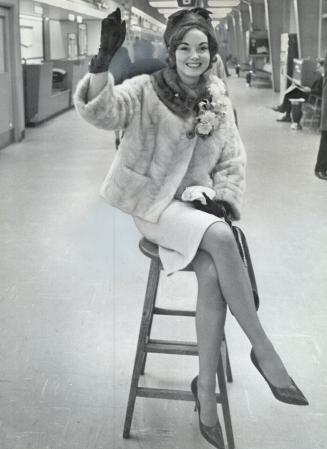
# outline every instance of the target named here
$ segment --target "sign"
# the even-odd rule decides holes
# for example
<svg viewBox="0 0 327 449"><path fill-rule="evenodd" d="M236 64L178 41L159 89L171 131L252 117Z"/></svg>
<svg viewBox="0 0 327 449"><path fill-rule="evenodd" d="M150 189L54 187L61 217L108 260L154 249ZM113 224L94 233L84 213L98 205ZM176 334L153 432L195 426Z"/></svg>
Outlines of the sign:
<svg viewBox="0 0 327 449"><path fill-rule="evenodd" d="M195 7L196 1L197 0L177 0L178 6L181 7Z"/></svg>

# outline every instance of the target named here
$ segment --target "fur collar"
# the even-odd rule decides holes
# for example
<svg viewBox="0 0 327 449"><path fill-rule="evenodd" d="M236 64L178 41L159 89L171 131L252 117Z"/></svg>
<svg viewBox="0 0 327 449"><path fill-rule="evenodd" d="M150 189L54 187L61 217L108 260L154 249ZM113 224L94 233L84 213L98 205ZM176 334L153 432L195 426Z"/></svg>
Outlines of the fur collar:
<svg viewBox="0 0 327 449"><path fill-rule="evenodd" d="M198 112L198 105L201 100L209 97L209 93L206 84L206 80L205 76L201 76L200 80L196 88L190 88L181 81L177 74L176 70L167 67L151 75L151 81L154 89L160 100L173 112L182 118L186 118L191 116Z"/></svg>

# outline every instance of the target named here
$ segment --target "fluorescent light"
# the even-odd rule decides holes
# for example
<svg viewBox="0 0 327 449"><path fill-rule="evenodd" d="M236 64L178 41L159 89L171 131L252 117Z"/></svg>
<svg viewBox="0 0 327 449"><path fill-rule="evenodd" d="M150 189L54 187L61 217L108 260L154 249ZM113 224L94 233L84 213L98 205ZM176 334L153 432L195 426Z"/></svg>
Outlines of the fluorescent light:
<svg viewBox="0 0 327 449"><path fill-rule="evenodd" d="M208 6L209 8L216 7L234 7L239 5L241 1L237 0L208 0Z"/></svg>
<svg viewBox="0 0 327 449"><path fill-rule="evenodd" d="M178 11L178 8L166 8L162 9L164 8L159 8L158 11L162 14L167 14L169 15L174 13Z"/></svg>
<svg viewBox="0 0 327 449"><path fill-rule="evenodd" d="M169 0L165 1L159 0L150 0L150 3L149 1L150 6L157 8L178 8L178 5L176 1L174 0Z"/></svg>
<svg viewBox="0 0 327 449"><path fill-rule="evenodd" d="M210 8L209 11L213 13L211 16L211 17L215 15L216 14L221 14L226 15L232 11L232 8Z"/></svg>

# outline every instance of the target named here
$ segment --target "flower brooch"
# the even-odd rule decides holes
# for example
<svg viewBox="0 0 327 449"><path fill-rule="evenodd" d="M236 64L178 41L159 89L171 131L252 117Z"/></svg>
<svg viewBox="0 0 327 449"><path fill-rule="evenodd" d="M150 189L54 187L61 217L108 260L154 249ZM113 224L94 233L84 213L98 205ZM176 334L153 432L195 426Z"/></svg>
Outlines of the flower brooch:
<svg viewBox="0 0 327 449"><path fill-rule="evenodd" d="M198 103L198 108L199 112L195 119L195 133L202 138L206 138L210 136L214 130L216 130L219 126L225 119L226 115L226 105L222 102L217 103L212 101L212 95L209 95L209 98L204 99Z"/></svg>

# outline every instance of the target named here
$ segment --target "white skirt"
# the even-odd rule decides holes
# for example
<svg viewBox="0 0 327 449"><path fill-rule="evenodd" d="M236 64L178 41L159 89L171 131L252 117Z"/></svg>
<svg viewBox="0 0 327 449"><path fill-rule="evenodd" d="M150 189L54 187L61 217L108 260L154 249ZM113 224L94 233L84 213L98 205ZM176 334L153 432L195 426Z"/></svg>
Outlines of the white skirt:
<svg viewBox="0 0 327 449"><path fill-rule="evenodd" d="M143 220L138 217L134 217L135 224L143 236L159 246L159 255L164 269L167 275L171 274L186 267L194 259L205 232L213 223L224 221L223 219L196 209L192 204L176 200L173 200L171 204L167 207L160 217L158 223L153 223Z"/></svg>

